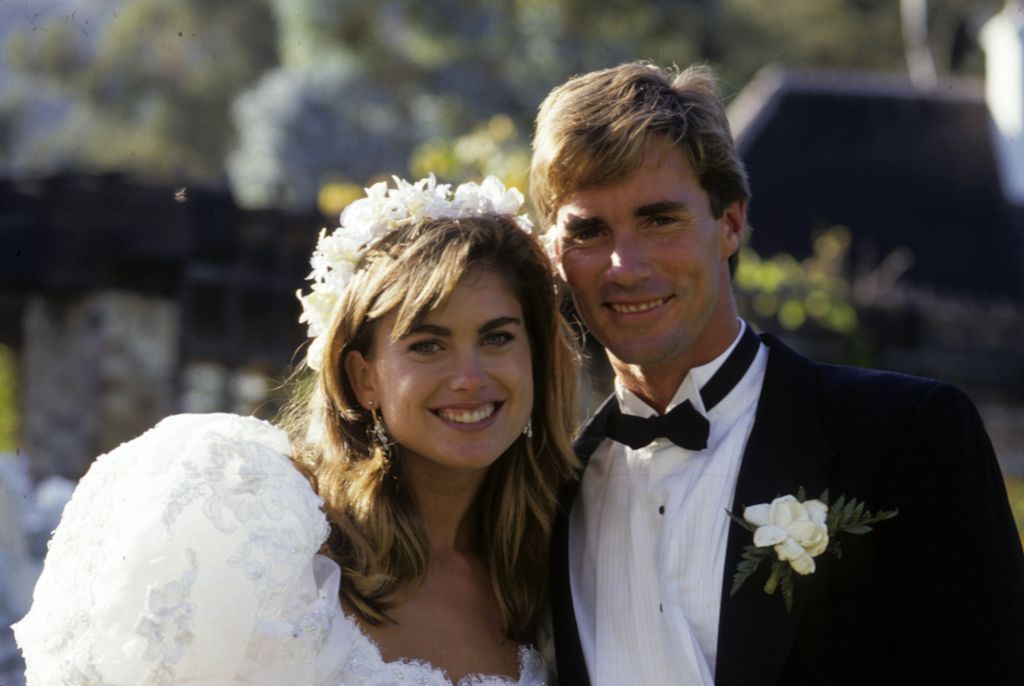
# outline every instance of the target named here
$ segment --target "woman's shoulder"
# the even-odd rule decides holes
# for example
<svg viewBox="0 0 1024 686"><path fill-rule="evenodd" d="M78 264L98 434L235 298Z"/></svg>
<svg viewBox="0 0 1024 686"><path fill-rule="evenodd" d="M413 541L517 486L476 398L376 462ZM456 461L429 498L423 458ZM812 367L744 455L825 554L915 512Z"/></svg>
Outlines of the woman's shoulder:
<svg viewBox="0 0 1024 686"><path fill-rule="evenodd" d="M290 463L288 437L274 426L253 418L222 414L174 416L96 460L75 491L54 534L29 615L15 629L29 666L30 683L61 683L71 675L95 673L94 683L135 683L142 674L161 684L196 675L223 675L224 679L247 678L246 683L283 683L272 679L327 669L320 652L337 622L339 573L336 564L316 554L330 531L319 499L304 476Z"/></svg>
<svg viewBox="0 0 1024 686"><path fill-rule="evenodd" d="M290 447L287 435L269 422L253 417L227 413L208 413L204 414L180 414L168 416L139 436L122 444L108 453L97 458L95 465L100 465L108 461L129 459L153 462L172 463L183 456L182 451L201 451L213 443L220 444L234 441L240 444L254 444L285 457L290 453Z"/></svg>
<svg viewBox="0 0 1024 686"><path fill-rule="evenodd" d="M157 533L173 540L182 529L194 540L197 532L218 532L221 536L252 535L254 528L296 529L308 535L302 537L319 547L329 532L321 507L322 503L303 474L292 463L287 435L270 423L254 418L230 414L184 414L168 417L143 434L97 459L79 484L61 519L91 519L97 502L106 503L104 518L111 518L115 512L128 516L127 532L151 536Z"/></svg>

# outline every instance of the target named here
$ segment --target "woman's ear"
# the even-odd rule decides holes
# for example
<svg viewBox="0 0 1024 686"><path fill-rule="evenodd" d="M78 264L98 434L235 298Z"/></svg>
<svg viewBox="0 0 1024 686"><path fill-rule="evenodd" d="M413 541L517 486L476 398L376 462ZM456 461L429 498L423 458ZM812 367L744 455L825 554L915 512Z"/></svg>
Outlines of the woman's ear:
<svg viewBox="0 0 1024 686"><path fill-rule="evenodd" d="M361 352L353 350L345 354L344 363L345 373L360 404L365 410L372 410L376 402L376 382L374 366L371 361L367 360Z"/></svg>

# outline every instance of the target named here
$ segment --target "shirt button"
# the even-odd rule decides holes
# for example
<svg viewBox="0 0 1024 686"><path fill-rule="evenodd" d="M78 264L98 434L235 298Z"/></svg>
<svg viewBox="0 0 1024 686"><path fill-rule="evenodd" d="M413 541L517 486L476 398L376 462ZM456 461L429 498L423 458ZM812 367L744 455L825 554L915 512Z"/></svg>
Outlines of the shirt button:
<svg viewBox="0 0 1024 686"><path fill-rule="evenodd" d="M660 602L659 605L659 612L663 612L663 606Z"/></svg>
<svg viewBox="0 0 1024 686"><path fill-rule="evenodd" d="M659 514L663 515L665 511L665 509L664 505L660 505L662 506L659 506L658 511Z"/></svg>

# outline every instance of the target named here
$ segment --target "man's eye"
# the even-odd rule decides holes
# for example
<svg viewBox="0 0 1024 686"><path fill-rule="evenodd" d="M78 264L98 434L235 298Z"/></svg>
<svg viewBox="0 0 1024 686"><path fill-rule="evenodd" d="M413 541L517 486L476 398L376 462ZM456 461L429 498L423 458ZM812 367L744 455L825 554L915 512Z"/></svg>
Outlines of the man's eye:
<svg viewBox="0 0 1024 686"><path fill-rule="evenodd" d="M565 239L565 242L570 243L576 243L583 242L594 239L600 235L600 229L596 227L586 228L568 233Z"/></svg>
<svg viewBox="0 0 1024 686"><path fill-rule="evenodd" d="M676 217L668 215L655 215L650 218L650 224L657 226L667 226L672 224L677 221Z"/></svg>

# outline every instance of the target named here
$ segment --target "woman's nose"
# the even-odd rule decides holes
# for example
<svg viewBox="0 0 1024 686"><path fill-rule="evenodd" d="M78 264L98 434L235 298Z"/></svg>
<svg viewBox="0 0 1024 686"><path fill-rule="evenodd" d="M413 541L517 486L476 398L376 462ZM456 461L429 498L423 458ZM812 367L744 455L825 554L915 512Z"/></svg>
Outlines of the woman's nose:
<svg viewBox="0 0 1024 686"><path fill-rule="evenodd" d="M453 369L448 383L453 390L468 391L476 390L482 385L484 378L484 371L479 351L473 350L460 353L455 357Z"/></svg>

